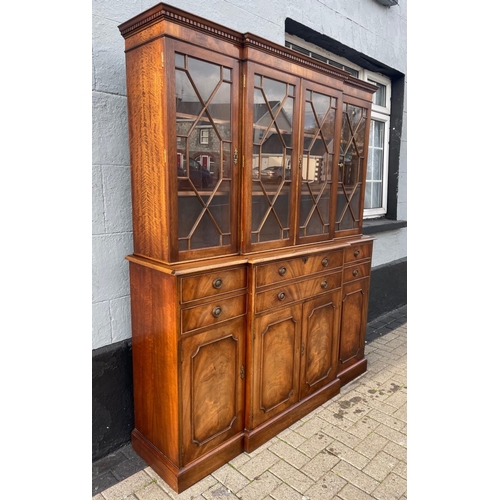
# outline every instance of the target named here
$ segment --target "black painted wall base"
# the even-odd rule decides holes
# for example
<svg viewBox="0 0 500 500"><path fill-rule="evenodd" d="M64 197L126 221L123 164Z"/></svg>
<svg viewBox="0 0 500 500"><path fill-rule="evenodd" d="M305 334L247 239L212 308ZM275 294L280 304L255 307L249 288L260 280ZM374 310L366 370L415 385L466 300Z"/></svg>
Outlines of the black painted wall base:
<svg viewBox="0 0 500 500"><path fill-rule="evenodd" d="M407 259L405 258L390 263L372 268L371 273L369 302L368 313L368 323L382 315L403 306L407 304Z"/></svg>
<svg viewBox="0 0 500 500"><path fill-rule="evenodd" d="M131 339L109 345L93 351L92 368L92 462L109 454L130 441L133 428L132 356L131 349Z"/></svg>
<svg viewBox="0 0 500 500"><path fill-rule="evenodd" d="M111 453L130 441L133 427L132 366L131 339L113 344L93 351L93 404L92 415L93 419L92 458L93 462ZM372 269L369 303L368 323L382 315L405 305L407 300L407 263L406 258L386 265L376 267Z"/></svg>

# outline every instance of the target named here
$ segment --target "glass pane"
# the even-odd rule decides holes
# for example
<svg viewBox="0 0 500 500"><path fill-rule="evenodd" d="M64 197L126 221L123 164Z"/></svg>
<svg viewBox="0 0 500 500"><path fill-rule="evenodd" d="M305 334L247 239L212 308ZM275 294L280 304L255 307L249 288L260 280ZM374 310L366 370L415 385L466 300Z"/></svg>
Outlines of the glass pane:
<svg viewBox="0 0 500 500"><path fill-rule="evenodd" d="M377 183L373 183L372 190L372 207L370 208L378 208L382 207L382 183L380 182L375 182Z"/></svg>
<svg viewBox="0 0 500 500"><path fill-rule="evenodd" d="M230 241L230 199L232 171L231 160L232 143L231 102L232 84L221 79L231 77L230 69L186 56L186 71L176 69L176 101L178 138L177 143L177 169L178 201L179 251L183 251L227 245ZM177 54L176 58L180 60L183 55Z"/></svg>
<svg viewBox="0 0 500 500"><path fill-rule="evenodd" d="M307 90L306 94L309 98L305 106L305 115L303 131L304 139L304 146L302 166L302 176L301 200L299 212L300 229L299 233L302 237L315 235L328 234L330 221L330 204L332 173L335 109L331 107L337 101L329 96Z"/></svg>
<svg viewBox="0 0 500 500"><path fill-rule="evenodd" d="M264 93L266 96L272 107L274 107L274 105L282 102L287 94L287 87L286 83L281 82L267 78L263 78L264 84Z"/></svg>
<svg viewBox="0 0 500 500"><path fill-rule="evenodd" d="M231 83L223 82L217 91L208 107L208 113L215 125L217 133L220 139L225 140L231 140Z"/></svg>
<svg viewBox="0 0 500 500"><path fill-rule="evenodd" d="M293 127L294 100L290 95L290 86L285 83L256 75L255 79L256 85L262 85L262 89L254 88L253 123L253 132L252 187L252 239L253 243L284 239L289 237L289 193L291 181L291 163L293 139L292 133Z"/></svg>
<svg viewBox="0 0 500 500"><path fill-rule="evenodd" d="M178 67L185 68L185 57L183 54L175 53L175 66Z"/></svg>
<svg viewBox="0 0 500 500"><path fill-rule="evenodd" d="M366 183L365 192L365 198L364 205L365 209L369 209L374 208L373 204L372 195L372 190L373 184L372 182L368 182Z"/></svg>
<svg viewBox="0 0 500 500"><path fill-rule="evenodd" d="M188 60L188 71L203 101L206 103L221 79L221 67L217 65L189 57Z"/></svg>
<svg viewBox="0 0 500 500"><path fill-rule="evenodd" d="M348 104L344 104L343 111L341 145L341 154L338 167L339 171L337 196L336 229L341 230L355 229L359 227L360 220L359 207L362 170L364 158L364 143L366 124L366 109ZM371 169L373 170L373 163Z"/></svg>
<svg viewBox="0 0 500 500"><path fill-rule="evenodd" d="M377 105L385 107L386 105L386 86L382 84L369 80L368 79L369 83L376 85L378 88L374 95L373 99L373 103Z"/></svg>

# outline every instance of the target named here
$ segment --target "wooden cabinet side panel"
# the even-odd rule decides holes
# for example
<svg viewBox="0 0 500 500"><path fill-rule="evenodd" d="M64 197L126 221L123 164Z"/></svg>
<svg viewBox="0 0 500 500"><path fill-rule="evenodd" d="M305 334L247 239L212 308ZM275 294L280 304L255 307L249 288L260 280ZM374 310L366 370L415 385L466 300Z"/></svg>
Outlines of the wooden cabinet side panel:
<svg viewBox="0 0 500 500"><path fill-rule="evenodd" d="M167 225L164 126L165 121L164 102L165 82L163 64L163 39L158 39L127 52L126 58L127 72L127 93L131 171L134 247L134 253L159 260L167 261Z"/></svg>
<svg viewBox="0 0 500 500"><path fill-rule="evenodd" d="M135 428L175 465L179 466L179 447L178 406L179 402L178 379L178 357L175 302L176 298L175 278L146 267L130 263L132 335L133 379Z"/></svg>

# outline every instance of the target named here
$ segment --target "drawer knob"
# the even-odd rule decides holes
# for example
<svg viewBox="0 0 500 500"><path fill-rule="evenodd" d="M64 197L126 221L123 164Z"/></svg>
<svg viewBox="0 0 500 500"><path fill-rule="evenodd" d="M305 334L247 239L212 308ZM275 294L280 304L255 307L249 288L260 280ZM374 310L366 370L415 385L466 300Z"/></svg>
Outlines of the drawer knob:
<svg viewBox="0 0 500 500"><path fill-rule="evenodd" d="M212 315L216 318L218 318L222 313L222 309L219 305L212 310Z"/></svg>
<svg viewBox="0 0 500 500"><path fill-rule="evenodd" d="M212 286L213 284L213 288L218 289L220 289L222 287L223 281L221 278L218 278L214 280Z"/></svg>
<svg viewBox="0 0 500 500"><path fill-rule="evenodd" d="M304 256L303 258L302 256L302 261L305 263L303 264L307 263L307 262L309 258L308 256Z"/></svg>
<svg viewBox="0 0 500 500"><path fill-rule="evenodd" d="M281 267L278 272L280 276L284 276L286 273L287 272L286 267Z"/></svg>
<svg viewBox="0 0 500 500"><path fill-rule="evenodd" d="M323 280L320 285L322 289L326 289L328 285L327 281L325 280Z"/></svg>
<svg viewBox="0 0 500 500"><path fill-rule="evenodd" d="M324 267L328 266L329 260L328 262L328 258L324 258L322 261L322 266Z"/></svg>
<svg viewBox="0 0 500 500"><path fill-rule="evenodd" d="M284 300L286 296L285 292L280 292L278 295L278 299L279 301L283 301Z"/></svg>
<svg viewBox="0 0 500 500"><path fill-rule="evenodd" d="M360 253L360 251L358 248L354 253L354 257L358 257Z"/></svg>
<svg viewBox="0 0 500 500"><path fill-rule="evenodd" d="M354 276L356 277L359 273L358 269L355 269L353 272L353 276Z"/></svg>

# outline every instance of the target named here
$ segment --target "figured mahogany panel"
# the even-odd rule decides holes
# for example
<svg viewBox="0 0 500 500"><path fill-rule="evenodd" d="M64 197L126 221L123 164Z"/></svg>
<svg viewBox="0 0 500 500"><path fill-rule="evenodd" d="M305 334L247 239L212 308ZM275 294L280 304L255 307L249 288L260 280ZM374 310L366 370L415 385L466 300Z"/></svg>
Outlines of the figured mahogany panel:
<svg viewBox="0 0 500 500"><path fill-rule="evenodd" d="M129 125L133 226L134 253L159 260L168 260L166 243L167 239L167 220L166 191L164 167L164 137L163 128L165 118L163 102L165 95L164 73L162 67L163 42L157 39L127 54L127 98Z"/></svg>
<svg viewBox="0 0 500 500"><path fill-rule="evenodd" d="M182 380L184 465L212 449L243 430L244 339L244 319L240 319L218 328L214 328L204 333L189 337L182 341Z"/></svg>
<svg viewBox="0 0 500 500"><path fill-rule="evenodd" d="M210 303L194 307L183 309L181 312L181 331L184 333L200 328L214 325L245 314L247 301L246 295L240 295L229 299L215 301Z"/></svg>
<svg viewBox="0 0 500 500"><path fill-rule="evenodd" d="M347 267L345 267L343 274L343 282L347 282L366 277L370 276L371 262L366 262Z"/></svg>
<svg viewBox="0 0 500 500"><path fill-rule="evenodd" d="M297 402L299 394L300 329L301 305L280 310L257 319L255 323L255 342L254 375L252 411L253 415L253 425L256 426Z"/></svg>
<svg viewBox="0 0 500 500"><path fill-rule="evenodd" d="M363 243L355 243L347 247L345 251L345 262L349 263L357 261L368 258L372 257L373 240Z"/></svg>
<svg viewBox="0 0 500 500"><path fill-rule="evenodd" d="M259 265L256 270L256 286L258 287L281 282L294 278L335 269L341 267L343 263L343 248L338 250L328 251L310 255L306 255L292 259L282 260L278 260L268 264Z"/></svg>
<svg viewBox="0 0 500 500"><path fill-rule="evenodd" d="M316 391L327 383L335 379L337 372L337 357L339 337L340 303L340 290L314 299L304 303L303 315L301 373L301 390L300 397L303 398Z"/></svg>
<svg viewBox="0 0 500 500"><path fill-rule="evenodd" d="M181 301L182 303L198 299L217 295L241 289L246 288L247 284L246 277L246 267L241 267L236 269L224 269L214 272L181 278L180 282L181 292Z"/></svg>
<svg viewBox="0 0 500 500"><path fill-rule="evenodd" d="M257 294L255 300L255 310L257 313L272 309L299 300L305 299L340 287L342 282L342 273L338 272L299 282L293 284L289 284L263 292Z"/></svg>
<svg viewBox="0 0 500 500"><path fill-rule="evenodd" d="M157 447L174 465L179 465L179 388L177 335L171 324L175 325L176 316L175 307L175 281L171 276L135 263L130 263L132 338L132 347L134 399L134 426L143 436Z"/></svg>
<svg viewBox="0 0 500 500"><path fill-rule="evenodd" d="M368 302L369 278L367 278L344 285L342 292L342 313L339 358L340 364L339 371L348 366L357 359L362 359L364 352L364 345Z"/></svg>

